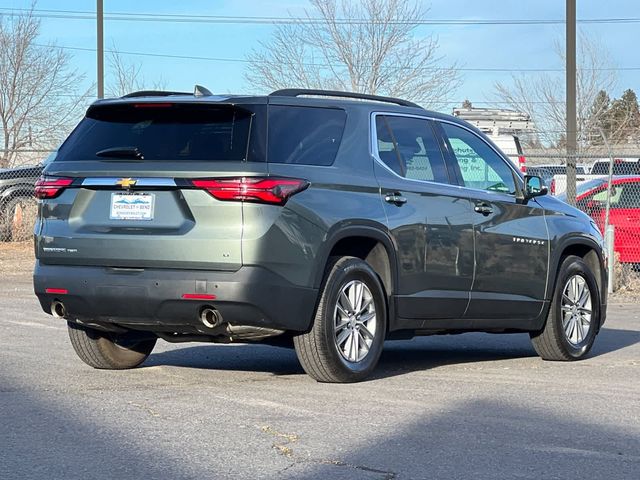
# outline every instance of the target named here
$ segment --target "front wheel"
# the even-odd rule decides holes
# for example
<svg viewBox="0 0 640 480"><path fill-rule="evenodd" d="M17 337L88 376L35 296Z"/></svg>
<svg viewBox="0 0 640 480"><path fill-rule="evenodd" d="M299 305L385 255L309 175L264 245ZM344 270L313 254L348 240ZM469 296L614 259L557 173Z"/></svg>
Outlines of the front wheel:
<svg viewBox="0 0 640 480"><path fill-rule="evenodd" d="M128 369L136 367L145 361L155 346L157 338L141 339L139 332L130 332L118 334L98 331L72 322L68 322L68 332L73 348L80 359L91 367L99 369Z"/></svg>
<svg viewBox="0 0 640 480"><path fill-rule="evenodd" d="M600 321L600 295L595 277L589 266L578 256L568 256L563 261L558 272L554 294L546 323L543 330L530 334L534 348L541 358L547 360L568 361L583 358L590 350L594 342L599 329Z"/></svg>
<svg viewBox="0 0 640 480"><path fill-rule="evenodd" d="M321 295L311 331L293 337L295 350L305 372L318 381L322 382L341 383L361 381L369 375L375 367L382 351L387 322L386 305L383 288L377 275L367 263L360 259L352 257L334 257L330 261L321 290Z"/></svg>

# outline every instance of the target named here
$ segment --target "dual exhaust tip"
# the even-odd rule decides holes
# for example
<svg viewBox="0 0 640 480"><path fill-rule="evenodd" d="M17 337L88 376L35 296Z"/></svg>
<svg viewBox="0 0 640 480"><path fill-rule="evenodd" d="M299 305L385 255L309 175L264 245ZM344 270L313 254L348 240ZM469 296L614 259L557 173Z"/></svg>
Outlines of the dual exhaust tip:
<svg viewBox="0 0 640 480"><path fill-rule="evenodd" d="M206 305L200 312L200 321L205 326L212 329L222 325L222 315L214 308ZM54 318L62 319L66 317L67 313L65 305L60 300L54 300L51 305L51 313Z"/></svg>

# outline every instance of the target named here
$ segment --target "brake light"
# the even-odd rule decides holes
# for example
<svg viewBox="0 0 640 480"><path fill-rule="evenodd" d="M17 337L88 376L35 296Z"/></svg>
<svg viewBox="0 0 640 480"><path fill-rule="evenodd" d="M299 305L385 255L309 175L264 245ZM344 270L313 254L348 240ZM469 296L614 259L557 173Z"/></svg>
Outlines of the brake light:
<svg viewBox="0 0 640 480"><path fill-rule="evenodd" d="M550 194L553 195L555 194L556 188L556 182L555 178L553 179L552 180L550 186Z"/></svg>
<svg viewBox="0 0 640 480"><path fill-rule="evenodd" d="M73 178L61 177L41 176L37 181L35 185L35 197L39 199L48 199L57 197L64 189L72 184Z"/></svg>
<svg viewBox="0 0 640 480"><path fill-rule="evenodd" d="M518 158L518 165L521 172L525 173L527 169L526 166L526 157L523 155L519 155Z"/></svg>
<svg viewBox="0 0 640 480"><path fill-rule="evenodd" d="M239 178L205 179L196 179L191 181L194 187L205 190L215 198L219 200L228 201L246 201L280 205L284 205L289 197L304 190L309 186L309 182L300 179L261 177L243 177Z"/></svg>
<svg viewBox="0 0 640 480"><path fill-rule="evenodd" d="M133 104L134 108L169 108L173 106L175 104L166 102L162 103L155 102L153 103L139 103Z"/></svg>

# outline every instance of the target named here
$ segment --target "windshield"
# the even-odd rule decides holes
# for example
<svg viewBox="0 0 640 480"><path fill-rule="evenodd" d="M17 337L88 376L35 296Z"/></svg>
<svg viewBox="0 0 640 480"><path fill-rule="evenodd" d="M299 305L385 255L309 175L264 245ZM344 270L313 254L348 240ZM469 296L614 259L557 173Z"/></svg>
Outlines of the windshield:
<svg viewBox="0 0 640 480"><path fill-rule="evenodd" d="M104 105L90 108L87 115L59 149L56 161L120 159L129 158L136 160L221 160L246 161L251 123L252 112L228 106L161 103ZM139 151L140 155L122 155L127 149Z"/></svg>

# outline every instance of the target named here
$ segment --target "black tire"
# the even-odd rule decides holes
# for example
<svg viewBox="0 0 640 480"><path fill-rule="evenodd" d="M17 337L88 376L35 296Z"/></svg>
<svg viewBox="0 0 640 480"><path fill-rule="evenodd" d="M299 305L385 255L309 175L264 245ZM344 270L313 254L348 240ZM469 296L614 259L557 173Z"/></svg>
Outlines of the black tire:
<svg viewBox="0 0 640 480"><path fill-rule="evenodd" d="M0 220L0 239L8 241L24 241L30 239L33 234L33 226L35 219L37 207L37 203L34 197L19 196L11 199L2 207L2 217Z"/></svg>
<svg viewBox="0 0 640 480"><path fill-rule="evenodd" d="M294 346L299 360L306 373L319 382L338 383L349 383L363 380L373 371L381 354L386 333L387 317L386 301L383 288L375 271L363 260L353 257L332 257L329 262L321 288L319 301L311 330L294 337ZM361 282L368 288L372 300L370 304L375 307L375 334L363 358L357 361L347 359L336 344L336 322L334 317L337 307L338 298L343 288L347 288L354 281ZM345 328L356 329L355 336L359 335L361 330L353 325ZM362 333L357 342L361 342L367 336ZM356 345L354 355L359 355L360 351ZM361 349L363 344L359 343Z"/></svg>
<svg viewBox="0 0 640 480"><path fill-rule="evenodd" d="M114 370L135 368L143 363L152 351L158 338L138 340L141 336L136 332L117 334L103 332L80 325L73 322L68 322L68 331L72 346L80 359L88 365L97 369L109 369Z"/></svg>
<svg viewBox="0 0 640 480"><path fill-rule="evenodd" d="M556 361L571 361L583 358L591 349L599 329L601 316L600 307L600 295L595 276L588 266L579 256L567 256L561 263L557 276L554 294L547 319L544 327L541 331L529 333L535 350L542 359ZM562 300L564 291L569 280L576 275L584 280L591 296L591 318L586 335L578 343L570 341L563 325Z"/></svg>

